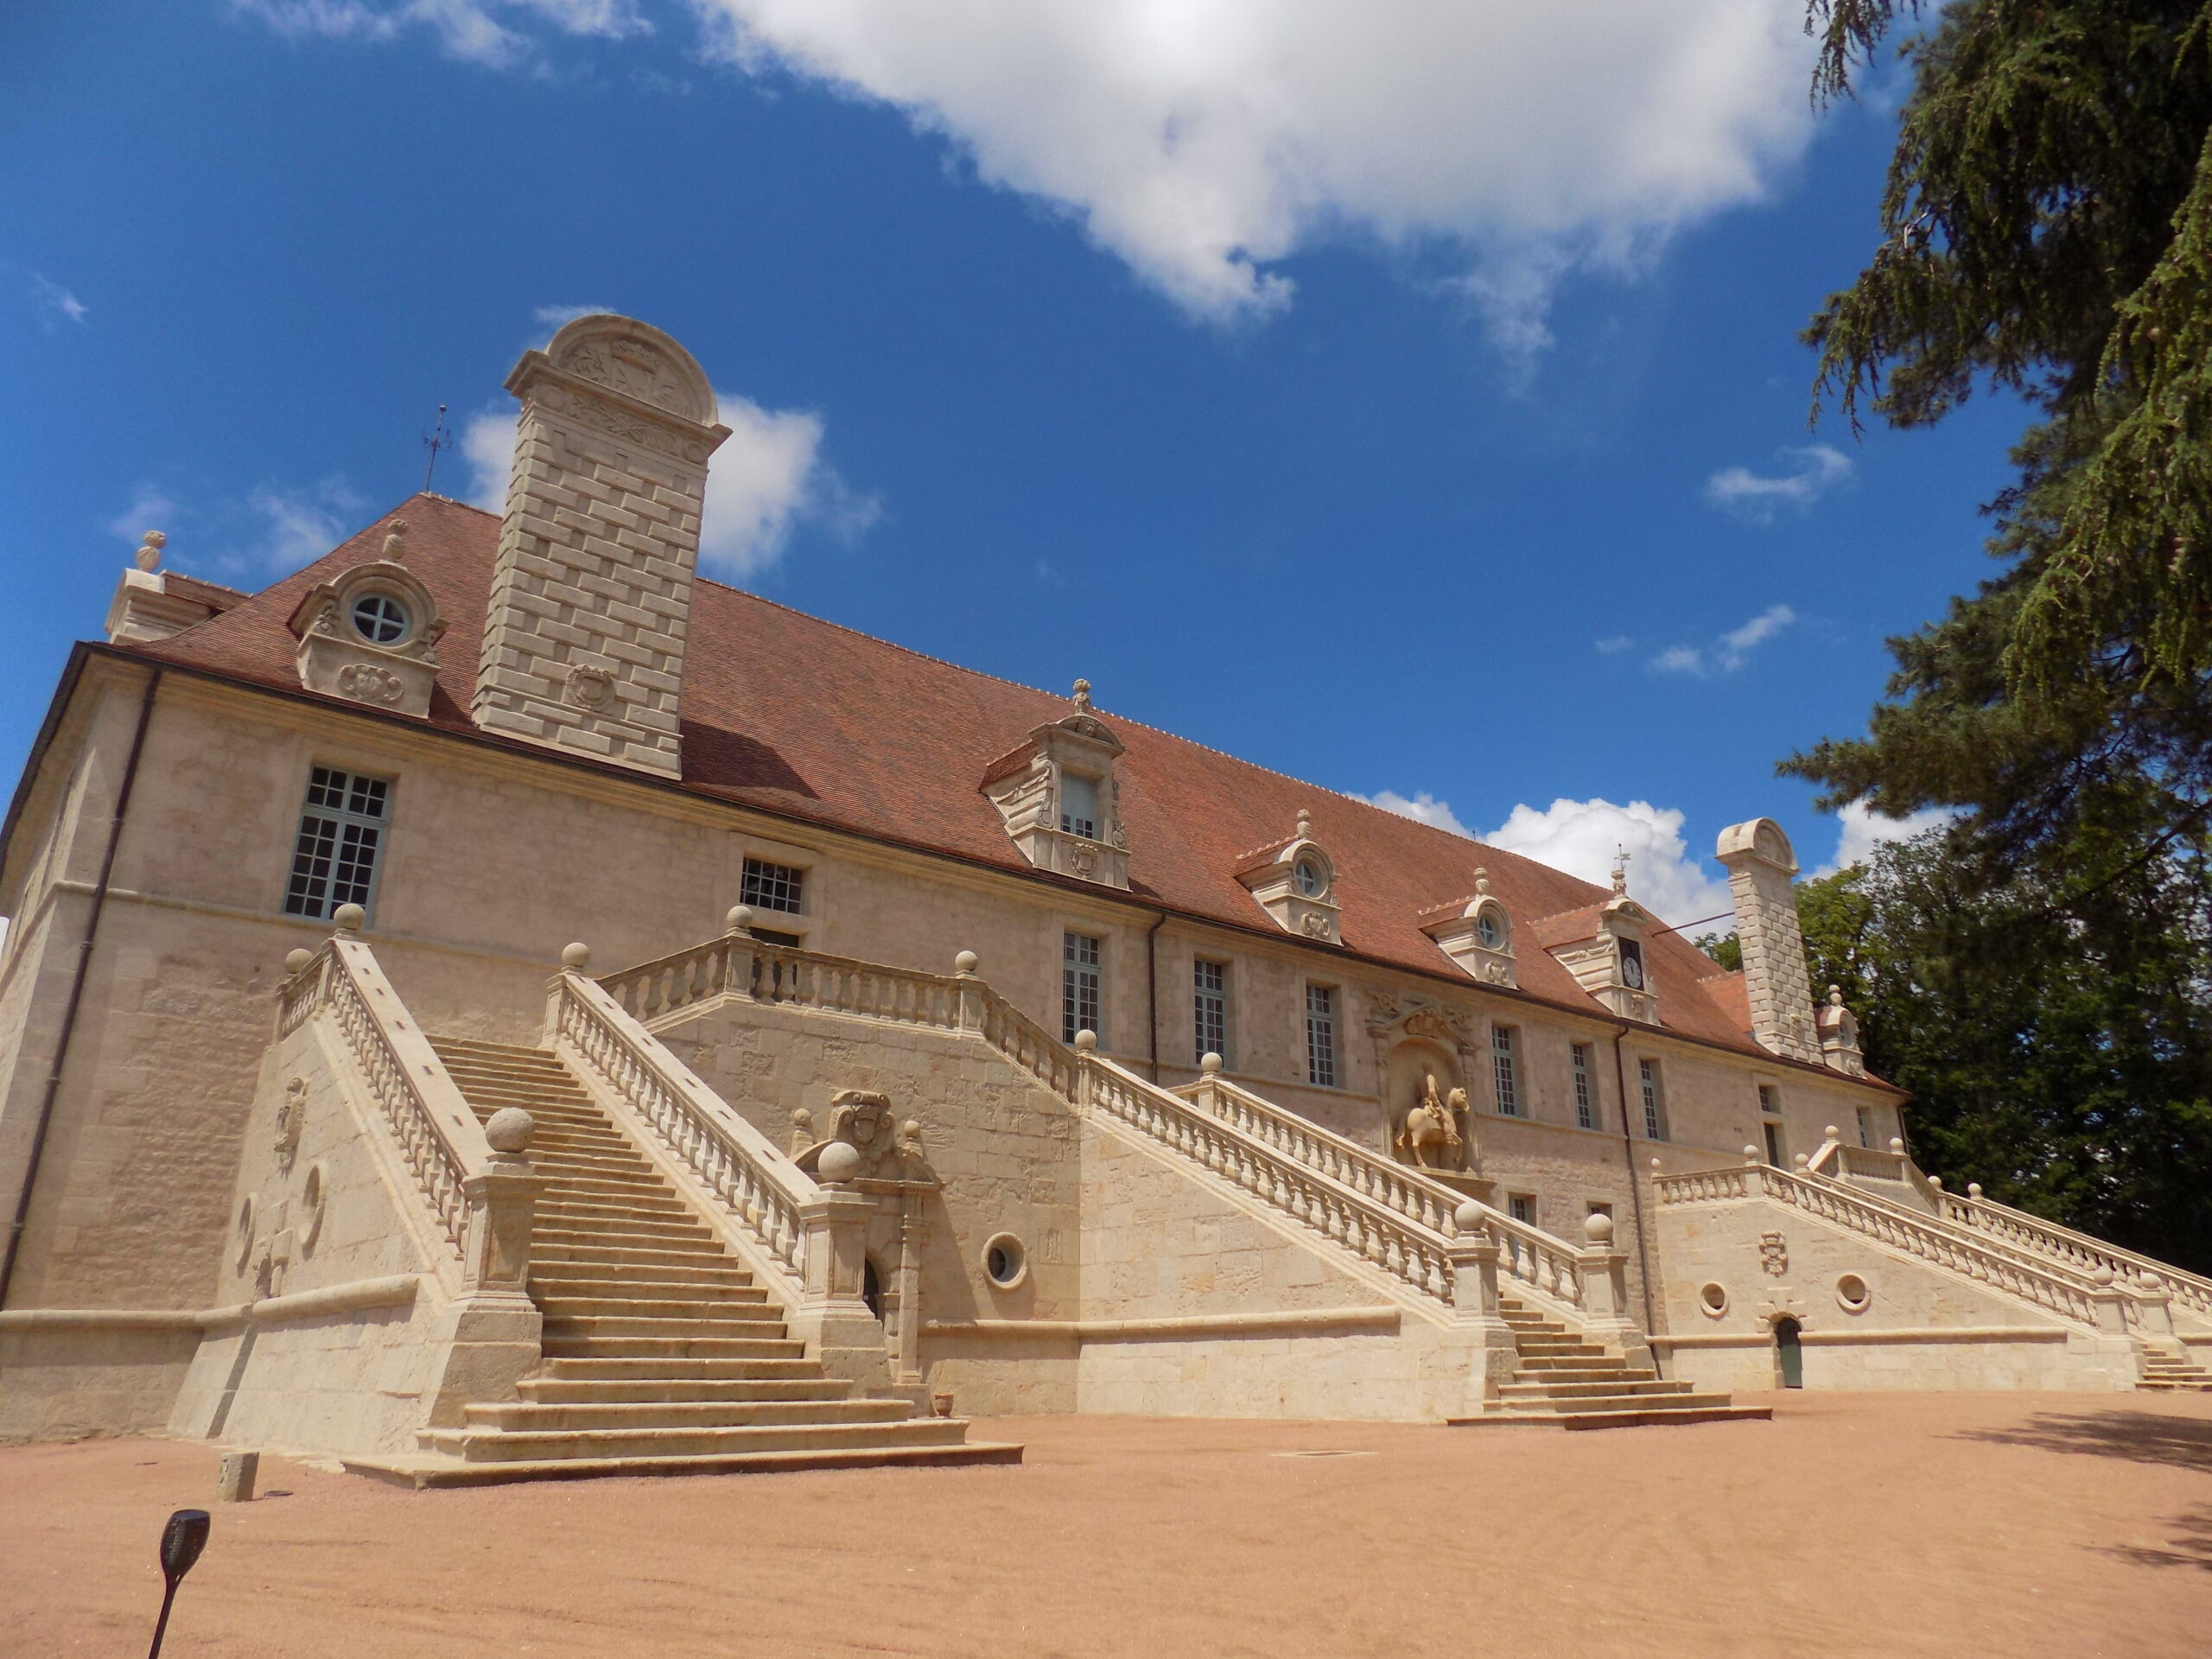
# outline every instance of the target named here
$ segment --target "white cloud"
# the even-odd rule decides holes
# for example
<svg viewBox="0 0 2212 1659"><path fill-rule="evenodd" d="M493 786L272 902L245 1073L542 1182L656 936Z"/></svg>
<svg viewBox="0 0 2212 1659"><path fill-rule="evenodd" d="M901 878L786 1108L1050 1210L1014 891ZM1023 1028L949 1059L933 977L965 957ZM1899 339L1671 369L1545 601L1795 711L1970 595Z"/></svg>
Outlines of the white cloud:
<svg viewBox="0 0 2212 1659"><path fill-rule="evenodd" d="M137 546L149 530L168 531L180 511L177 502L162 489L149 482L142 481L135 486L130 505L121 512L109 520L106 527L112 534Z"/></svg>
<svg viewBox="0 0 2212 1659"><path fill-rule="evenodd" d="M332 550L355 525L352 521L363 512L368 504L340 478L332 476L303 491L264 485L251 492L246 505L250 514L260 521L259 536L230 557L274 574L286 574Z"/></svg>
<svg viewBox="0 0 2212 1659"><path fill-rule="evenodd" d="M1594 642L1594 648L1599 654L1610 656L1620 654L1632 649L1636 644L1632 637L1623 635L1603 638Z"/></svg>
<svg viewBox="0 0 2212 1659"><path fill-rule="evenodd" d="M0 261L0 276L9 279L7 286L16 289L17 302L26 307L45 333L59 332L64 325L86 326L91 309L70 290L34 270L6 261Z"/></svg>
<svg viewBox="0 0 2212 1659"><path fill-rule="evenodd" d="M794 530L801 523L816 524L841 540L853 541L881 519L882 508L875 495L855 490L821 457L823 421L811 411L769 411L740 394L716 392L720 418L733 432L710 460L702 518L701 560L710 571L740 582L775 565ZM461 430L461 449L473 476L467 499L492 512L504 512L518 423L513 410L493 407L468 418Z"/></svg>
<svg viewBox="0 0 2212 1659"><path fill-rule="evenodd" d="M1707 481L1704 493L1707 503L1753 524L1770 524L1783 506L1802 514L1815 500L1849 477L1854 467L1851 458L1829 445L1819 444L1777 452L1789 464L1784 471L1774 475L1759 475L1739 465L1714 473Z"/></svg>
<svg viewBox="0 0 2212 1659"><path fill-rule="evenodd" d="M1909 839L1952 819L1956 814L1944 808L1923 809L1899 819L1877 814L1863 800L1848 803L1839 811L1840 828L1838 847L1833 857L1807 879L1822 879L1852 865L1869 861L1877 849L1885 843Z"/></svg>
<svg viewBox="0 0 2212 1659"><path fill-rule="evenodd" d="M1648 664L1653 672L1682 674L1702 678L1735 673L1745 665L1752 651L1799 620L1792 607L1777 602L1705 647L1678 645L1662 650Z"/></svg>
<svg viewBox="0 0 2212 1659"><path fill-rule="evenodd" d="M599 305L543 305L535 308L533 315L535 321L548 331L556 331L567 323L583 316L613 313L614 308Z"/></svg>
<svg viewBox="0 0 2212 1659"><path fill-rule="evenodd" d="M1423 791L1408 798L1388 789L1370 796L1354 796L1383 810L1470 838L1474 834L1459 819L1448 804Z"/></svg>
<svg viewBox="0 0 2212 1659"><path fill-rule="evenodd" d="M1484 842L1520 854L1589 881L1606 886L1619 849L1629 853L1628 885L1630 894L1670 925L1687 925L1701 918L1723 915L1732 910L1727 889L1689 850L1681 834L1686 814L1635 800L1622 807L1599 798L1584 801L1558 798L1545 810L1518 804L1498 830L1478 836Z"/></svg>
<svg viewBox="0 0 2212 1659"><path fill-rule="evenodd" d="M692 0L709 55L756 75L786 73L900 110L918 130L945 139L989 183L1052 205L1192 316L1223 322L1263 317L1287 305L1294 289L1280 262L1322 241L1363 238L1459 272L1445 283L1475 307L1503 350L1523 360L1546 346L1551 292L1573 270L1635 270L1677 229L1759 197L1802 150L1812 124L1802 0L1580 0L1573 5L1529 5L1523 0ZM555 31L612 36L640 32L645 21L625 0L232 0L234 10L288 35L374 41L425 28L450 54L499 66L531 62L525 14Z"/></svg>

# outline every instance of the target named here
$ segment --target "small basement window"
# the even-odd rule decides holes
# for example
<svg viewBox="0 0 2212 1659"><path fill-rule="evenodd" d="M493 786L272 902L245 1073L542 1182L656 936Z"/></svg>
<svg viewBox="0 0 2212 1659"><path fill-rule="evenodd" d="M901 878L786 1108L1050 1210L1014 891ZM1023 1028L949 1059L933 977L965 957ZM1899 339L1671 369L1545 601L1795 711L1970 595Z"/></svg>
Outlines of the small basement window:
<svg viewBox="0 0 2212 1659"><path fill-rule="evenodd" d="M390 781L316 765L312 767L283 912L287 914L326 920L343 904L370 905L389 804Z"/></svg>
<svg viewBox="0 0 2212 1659"><path fill-rule="evenodd" d="M743 861L741 893L741 901L755 909L798 914L803 912L805 871L803 868L788 866L747 856Z"/></svg>

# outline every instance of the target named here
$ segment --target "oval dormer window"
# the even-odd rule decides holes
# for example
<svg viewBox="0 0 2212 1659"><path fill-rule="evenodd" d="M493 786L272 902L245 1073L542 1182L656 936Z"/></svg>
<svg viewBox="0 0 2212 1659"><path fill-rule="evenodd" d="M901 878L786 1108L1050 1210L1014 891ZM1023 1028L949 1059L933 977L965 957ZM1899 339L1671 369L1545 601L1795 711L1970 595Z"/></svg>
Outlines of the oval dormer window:
<svg viewBox="0 0 2212 1659"><path fill-rule="evenodd" d="M1503 944L1504 931L1496 912L1485 910L1478 917L1476 924L1478 937L1485 948L1497 950Z"/></svg>
<svg viewBox="0 0 2212 1659"><path fill-rule="evenodd" d="M1294 875L1298 891L1301 895L1311 898L1319 898L1325 891L1326 885L1325 875L1319 861L1310 857L1302 857L1295 863Z"/></svg>
<svg viewBox="0 0 2212 1659"><path fill-rule="evenodd" d="M362 638L372 644L388 645L398 641L408 631L409 619L406 607L394 596L381 593L368 593L355 599L351 608L352 623Z"/></svg>

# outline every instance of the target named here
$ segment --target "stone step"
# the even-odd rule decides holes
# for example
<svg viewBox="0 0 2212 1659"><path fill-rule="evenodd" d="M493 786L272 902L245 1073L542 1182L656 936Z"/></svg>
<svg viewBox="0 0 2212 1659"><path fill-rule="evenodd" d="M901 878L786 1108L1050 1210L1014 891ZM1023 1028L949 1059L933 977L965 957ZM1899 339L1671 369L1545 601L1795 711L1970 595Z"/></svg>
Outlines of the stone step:
<svg viewBox="0 0 2212 1659"><path fill-rule="evenodd" d="M804 1343L792 1338L600 1337L588 1339L547 1336L542 1340L541 1353L549 1359L622 1358L657 1361L689 1359L795 1358L804 1356Z"/></svg>
<svg viewBox="0 0 2212 1659"><path fill-rule="evenodd" d="M577 1403L533 1402L470 1405L465 1412L467 1427L512 1433L563 1433L583 1430L690 1430L823 1424L869 1424L906 1421L913 1417L912 1407L905 1399L822 1398Z"/></svg>
<svg viewBox="0 0 2212 1659"><path fill-rule="evenodd" d="M827 1382L817 1362L803 1357L803 1344L772 1344L800 1347L802 1353L730 1357L566 1357L549 1358L533 1379L561 1382L655 1382L748 1381L760 1379L810 1377Z"/></svg>
<svg viewBox="0 0 2212 1659"><path fill-rule="evenodd" d="M634 1402L671 1403L696 1402L842 1399L850 1393L850 1382L822 1376L817 1368L801 1361L795 1369L813 1374L727 1379L696 1378L570 1380L543 1376L525 1379L517 1386L525 1402L546 1404L590 1404ZM756 1366L790 1362L737 1362Z"/></svg>
<svg viewBox="0 0 2212 1659"><path fill-rule="evenodd" d="M693 1303L741 1305L745 1307L768 1307L767 1292L747 1279L633 1279L626 1274L617 1280L603 1276L573 1276L549 1274L531 1267L531 1293L564 1299L631 1299L634 1296L648 1296Z"/></svg>
<svg viewBox="0 0 2212 1659"><path fill-rule="evenodd" d="M673 1200L643 1198L629 1201L611 1201L554 1192L542 1198L538 1213L584 1230L596 1230L603 1224L630 1223L664 1228L680 1225L699 1234L709 1230Z"/></svg>
<svg viewBox="0 0 2212 1659"><path fill-rule="evenodd" d="M780 1322L783 1310L756 1293L753 1300L723 1300L709 1297L676 1299L652 1296L635 1287L605 1295L573 1295L567 1287L557 1287L537 1297L537 1304L549 1325L556 1319L566 1325L579 1321L697 1320L757 1322L764 1317Z"/></svg>
<svg viewBox="0 0 2212 1659"><path fill-rule="evenodd" d="M711 1240L690 1243L664 1243L659 1244L609 1243L592 1235L569 1234L549 1230L535 1232L532 1242L532 1263L582 1263L620 1272L631 1266L692 1269L702 1266L737 1265Z"/></svg>
<svg viewBox="0 0 2212 1659"><path fill-rule="evenodd" d="M1618 1365L1608 1367L1566 1367L1538 1369L1523 1366L1516 1371L1516 1381L1539 1386L1576 1384L1597 1382L1624 1385L1657 1380L1651 1368Z"/></svg>
<svg viewBox="0 0 2212 1659"><path fill-rule="evenodd" d="M1599 1352L1574 1355L1522 1355L1519 1360L1519 1369L1528 1370L1611 1370L1626 1367L1627 1362L1619 1356Z"/></svg>
<svg viewBox="0 0 2212 1659"><path fill-rule="evenodd" d="M1603 1394L1573 1397L1570 1402L1553 1402L1547 1396L1518 1396L1501 1402L1508 1411L1554 1409L1577 1414L1643 1410L1659 1403L1669 1408L1697 1409L1728 1407L1732 1402L1727 1392L1697 1393L1685 1390L1658 1397L1640 1394Z"/></svg>
<svg viewBox="0 0 2212 1659"><path fill-rule="evenodd" d="M817 1447L850 1449L957 1444L965 1433L966 1422L957 1419L911 1418L897 1421L684 1429L593 1429L536 1433L460 1429L420 1431L417 1439L429 1450L445 1452L470 1462L636 1457L701 1457L753 1451L786 1452Z"/></svg>
<svg viewBox="0 0 2212 1659"><path fill-rule="evenodd" d="M594 1218L582 1215L563 1213L551 1217L551 1224L533 1227L533 1249L540 1243L555 1249L584 1246L626 1250L632 1249L721 1259L722 1248L702 1226L690 1224L688 1230L672 1224L613 1217Z"/></svg>
<svg viewBox="0 0 2212 1659"><path fill-rule="evenodd" d="M1577 1382L1511 1382L1500 1386L1501 1397L1521 1398L1565 1399L1633 1395L1644 1396L1688 1393L1693 1386L1686 1382L1651 1378L1631 1382L1610 1377L1601 1380Z"/></svg>
<svg viewBox="0 0 2212 1659"><path fill-rule="evenodd" d="M1772 1415L1771 1407L1729 1404L1720 1406L1684 1407L1669 1404L1614 1412L1590 1412L1576 1409L1548 1413L1500 1413L1446 1420L1452 1427L1553 1427L1567 1430L1592 1430L1654 1426L1678 1426L1737 1421L1768 1421Z"/></svg>
<svg viewBox="0 0 2212 1659"><path fill-rule="evenodd" d="M548 1312L542 1325L545 1339L567 1343L611 1338L642 1338L687 1342L705 1338L781 1338L786 1332L779 1310L765 1318L747 1319L734 1315L702 1317L692 1305L677 1305L677 1312L666 1316L627 1316L617 1314L569 1316Z"/></svg>
<svg viewBox="0 0 2212 1659"><path fill-rule="evenodd" d="M342 1459L344 1468L350 1471L415 1490L493 1484L531 1480L563 1480L621 1477L723 1475L899 1466L957 1466L1020 1464L1024 1448L1013 1443L964 1442L960 1444L861 1447L815 1446L793 1451L727 1453L700 1457L642 1456L473 1463L430 1454Z"/></svg>

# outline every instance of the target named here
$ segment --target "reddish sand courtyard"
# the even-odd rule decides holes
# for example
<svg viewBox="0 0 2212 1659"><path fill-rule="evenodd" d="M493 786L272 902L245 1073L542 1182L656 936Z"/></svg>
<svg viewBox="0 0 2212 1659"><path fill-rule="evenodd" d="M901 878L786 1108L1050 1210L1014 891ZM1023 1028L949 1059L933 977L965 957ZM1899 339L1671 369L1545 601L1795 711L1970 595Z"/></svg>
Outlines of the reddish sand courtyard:
<svg viewBox="0 0 2212 1659"><path fill-rule="evenodd" d="M0 1654L134 1656L143 1651L161 1592L154 1545L172 1508L213 1509L213 1540L180 1596L166 1651L175 1656L439 1656L1048 1655L1861 1656L2201 1656L2212 1650L2212 1397L1809 1394L1779 1397L1774 1421L1600 1432L1084 1418L1015 1419L978 1425L978 1438L1026 1440L1025 1467L587 1482L417 1493L269 1458L254 1503L214 1505L215 1451L151 1439L0 1448Z"/></svg>

